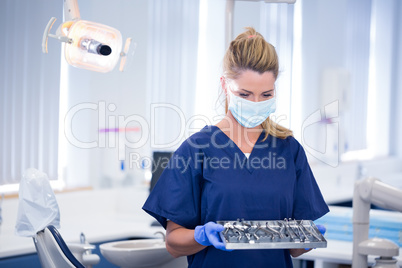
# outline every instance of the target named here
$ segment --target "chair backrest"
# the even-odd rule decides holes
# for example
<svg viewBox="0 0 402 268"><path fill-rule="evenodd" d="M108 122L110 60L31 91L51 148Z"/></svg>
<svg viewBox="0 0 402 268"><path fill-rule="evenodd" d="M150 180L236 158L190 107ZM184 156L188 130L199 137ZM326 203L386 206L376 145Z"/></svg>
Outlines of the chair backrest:
<svg viewBox="0 0 402 268"><path fill-rule="evenodd" d="M165 168L168 161L169 161L173 154L173 152L171 151L155 151L153 152L152 171L152 176L150 186L150 191L152 191L164 170L164 166Z"/></svg>
<svg viewBox="0 0 402 268"><path fill-rule="evenodd" d="M42 267L43 268L85 268L74 256L69 249L58 231L54 226L50 225L43 230L37 233L37 236L33 238L35 245Z"/></svg>

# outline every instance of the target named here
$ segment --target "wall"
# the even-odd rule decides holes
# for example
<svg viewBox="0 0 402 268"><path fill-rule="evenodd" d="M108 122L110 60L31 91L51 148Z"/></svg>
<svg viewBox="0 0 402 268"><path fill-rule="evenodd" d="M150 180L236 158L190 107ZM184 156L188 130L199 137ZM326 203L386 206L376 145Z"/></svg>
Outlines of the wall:
<svg viewBox="0 0 402 268"><path fill-rule="evenodd" d="M396 94L393 103L394 108L392 112L392 121L395 127L394 127L390 138L393 143L390 151L398 157L402 159L402 119L402 105L400 105L402 102L402 75L401 77L402 70L402 16L398 15L400 16L396 16L396 23L397 27L395 31L395 35L398 42L395 45L395 54L396 63L394 67L395 89ZM401 1L397 1L397 5L395 11L402 15L402 5Z"/></svg>
<svg viewBox="0 0 402 268"><path fill-rule="evenodd" d="M303 122L311 115L320 110L334 100L330 97L323 96L324 92L322 85L322 76L325 69L344 69L346 52L345 48L346 32L346 24L344 18L338 14L344 14L347 9L347 0L335 1L324 1L310 0L308 1L301 1L302 9L302 34L301 54L302 65L300 70L302 83L301 91L302 105L301 117ZM320 138L322 135L322 124L306 125L302 130L302 134L304 138L302 142L304 146L312 152L316 151L324 153L319 157L325 157L326 150L325 143ZM335 99L340 98L335 94ZM313 161L318 159L312 158Z"/></svg>
<svg viewBox="0 0 402 268"><path fill-rule="evenodd" d="M374 86L378 92L375 96L375 103L379 109L369 105L366 112L357 110L364 119L368 112L376 111L374 120L379 122L374 131L378 131L378 137L371 142L376 143L380 153L386 149L384 143L389 138L382 134L388 124L390 127L389 150L390 156L378 158L373 161L353 161L345 163L336 162L334 168L329 165L324 164L315 157L307 153L313 163L312 168L325 195L342 198L341 192L347 193L346 199L351 197L354 180L369 176L375 176L397 187L402 187L399 182L401 174L402 144L402 110L399 104L402 99L401 93L402 81L400 74L402 70L402 58L401 53L402 41L401 18L402 6L400 1L374 1L369 1L377 11L371 15L377 19L372 22L376 35L372 38L378 41L372 50L377 61L375 75L377 80L375 84L368 84L367 87ZM300 0L299 2L302 6L302 69L301 67L303 104L302 116L304 120L316 111L322 111L330 97L336 97L336 93L331 96L331 92L325 92L326 88L331 89L332 84L324 88L321 80L324 69L346 69L351 67L347 62L348 55L354 55L362 52L358 50L352 53L346 49L346 41L350 39L345 17L338 14L347 14L352 1L308 0ZM319 128L310 128L304 129L306 138L303 145L306 150L311 148L325 153L325 141L319 138L325 135ZM356 139L363 138L362 133L352 133ZM356 102L350 101L349 106L355 106ZM357 100L366 96L356 95ZM361 34L355 31L354 35ZM368 67L362 64L361 68ZM356 112L350 115L356 116ZM363 135L367 135L365 130ZM338 193L335 189L339 189Z"/></svg>
<svg viewBox="0 0 402 268"><path fill-rule="evenodd" d="M376 0L355 2L351 1L333 1L301 0L302 10L302 66L300 70L302 79L302 95L303 103L302 116L304 120L318 111L319 115L324 116L324 109L332 100L337 100L339 116L335 116L334 121L339 127L338 137L333 138L339 145L327 147L329 142L327 132L330 127L326 124L315 124L301 129L304 133L303 145L324 155L328 150L334 150L340 157L343 152L369 148L373 155L383 157L389 154L401 156L400 141L394 133L400 133L400 124L397 118L402 114L396 100L400 100L400 79L398 74L401 66L400 54L400 37L397 33L400 29L400 2L391 0L385 2ZM324 79L329 69L339 77L343 77L339 81L345 81L343 91L336 92L335 79ZM390 129L391 137L384 135L384 130ZM371 22L367 16L367 12L371 12ZM363 105L365 100L368 100L368 106ZM370 52L370 62L366 59ZM316 157L311 157L312 161L317 161Z"/></svg>

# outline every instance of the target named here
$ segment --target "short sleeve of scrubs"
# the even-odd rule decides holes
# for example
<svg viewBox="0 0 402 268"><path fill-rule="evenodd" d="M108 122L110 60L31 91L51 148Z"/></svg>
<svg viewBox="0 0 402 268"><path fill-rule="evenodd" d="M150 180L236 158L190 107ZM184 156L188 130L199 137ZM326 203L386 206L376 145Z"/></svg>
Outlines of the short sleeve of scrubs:
<svg viewBox="0 0 402 268"><path fill-rule="evenodd" d="M143 209L151 215L165 228L167 219L187 228L193 229L200 223L200 204L202 176L202 152L198 152L194 147L189 144L189 141L185 141L173 155L157 183L143 207Z"/></svg>
<svg viewBox="0 0 402 268"><path fill-rule="evenodd" d="M307 160L305 152L301 145L292 137L288 138L291 151L294 158L296 177L296 189L294 198L293 215L293 219L302 219L315 220L326 214L329 210L327 205L324 201L321 193L315 179Z"/></svg>

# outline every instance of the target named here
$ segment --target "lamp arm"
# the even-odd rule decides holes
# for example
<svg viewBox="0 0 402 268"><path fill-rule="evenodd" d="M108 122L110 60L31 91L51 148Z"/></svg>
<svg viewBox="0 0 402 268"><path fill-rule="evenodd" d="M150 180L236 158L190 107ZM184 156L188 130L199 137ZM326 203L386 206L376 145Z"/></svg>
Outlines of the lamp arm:
<svg viewBox="0 0 402 268"><path fill-rule="evenodd" d="M371 203L383 208L397 211L402 212L402 190L396 188L388 185L378 180L373 179L375 180L372 182Z"/></svg>
<svg viewBox="0 0 402 268"><path fill-rule="evenodd" d="M370 204L374 204L381 207L398 211L402 211L402 192L401 190L383 183L375 178L370 178L358 181L355 183L353 199L353 260L352 267L354 268L367 267L367 256L358 253L358 249L359 243L368 239L369 227Z"/></svg>
<svg viewBox="0 0 402 268"><path fill-rule="evenodd" d="M64 0L64 21L68 21L79 20L80 18L80 13L78 4L78 0Z"/></svg>

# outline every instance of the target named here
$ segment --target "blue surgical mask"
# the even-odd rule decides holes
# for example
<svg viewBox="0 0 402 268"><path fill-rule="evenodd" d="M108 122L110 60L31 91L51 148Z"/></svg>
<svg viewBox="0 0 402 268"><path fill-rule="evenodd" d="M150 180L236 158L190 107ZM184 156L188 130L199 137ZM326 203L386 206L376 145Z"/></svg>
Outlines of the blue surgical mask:
<svg viewBox="0 0 402 268"><path fill-rule="evenodd" d="M234 117L238 122L238 123L247 128L253 128L259 125L267 119L271 113L274 113L276 108L276 100L275 96L272 98L264 101L256 102L250 101L240 97L236 96L229 89L228 91L230 98L228 108L231 112Z"/></svg>

